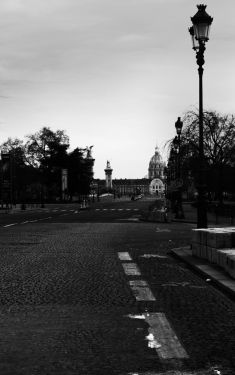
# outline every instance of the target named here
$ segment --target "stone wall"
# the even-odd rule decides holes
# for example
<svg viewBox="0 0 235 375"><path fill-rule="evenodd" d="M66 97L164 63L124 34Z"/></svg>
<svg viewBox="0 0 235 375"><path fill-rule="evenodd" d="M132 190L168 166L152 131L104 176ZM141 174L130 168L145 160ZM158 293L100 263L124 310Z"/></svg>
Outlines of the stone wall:
<svg viewBox="0 0 235 375"><path fill-rule="evenodd" d="M235 278L235 227L228 227L224 228L218 228L196 229L193 230L192 248L192 252L194 256L204 259L221 267L232 277Z"/></svg>

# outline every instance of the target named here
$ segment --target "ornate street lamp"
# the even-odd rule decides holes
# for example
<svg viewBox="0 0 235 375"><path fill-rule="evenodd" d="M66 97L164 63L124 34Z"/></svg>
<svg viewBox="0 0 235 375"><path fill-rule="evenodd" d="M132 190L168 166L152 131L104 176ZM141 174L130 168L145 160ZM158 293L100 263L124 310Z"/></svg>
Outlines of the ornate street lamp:
<svg viewBox="0 0 235 375"><path fill-rule="evenodd" d="M183 219L184 215L182 203L182 191L181 160L181 135L183 124L180 117L179 116L176 122L175 121L175 126L177 135L173 140L173 147L176 153L176 183L177 193L176 212L176 218Z"/></svg>
<svg viewBox="0 0 235 375"><path fill-rule="evenodd" d="M206 5L201 4L197 5L198 11L191 19L193 26L189 27L189 32L191 36L193 48L196 52L196 58L198 66L199 80L199 168L198 195L197 218L197 228L207 228L207 218L206 199L205 195L206 191L205 186L205 167L204 158L203 135L203 70L204 60L205 44L209 39L209 32L211 24L212 24L213 18L206 13Z"/></svg>
<svg viewBox="0 0 235 375"><path fill-rule="evenodd" d="M176 132L179 137L180 137L182 131L183 123L184 122L182 122L180 117L179 116L175 124Z"/></svg>

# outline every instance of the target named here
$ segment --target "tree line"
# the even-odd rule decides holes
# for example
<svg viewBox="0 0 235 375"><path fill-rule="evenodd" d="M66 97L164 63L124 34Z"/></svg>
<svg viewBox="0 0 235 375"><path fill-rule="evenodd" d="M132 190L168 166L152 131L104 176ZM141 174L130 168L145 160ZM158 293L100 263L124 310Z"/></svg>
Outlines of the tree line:
<svg viewBox="0 0 235 375"><path fill-rule="evenodd" d="M216 111L205 111L203 121L203 135L204 153L203 170L200 170L199 153L199 122L198 113L194 111L187 111L183 118L183 127L181 135L180 150L180 161L181 175L183 182L183 190L188 192L193 191L197 187L199 174L203 172L208 199L215 199L222 202L225 195L235 195L235 117L231 114L222 114ZM168 177L174 166L174 162L177 158L176 152L173 139L169 143L168 173Z"/></svg>
<svg viewBox="0 0 235 375"><path fill-rule="evenodd" d="M14 203L31 202L52 202L64 199L65 195L67 200L71 200L75 197L79 198L90 193L90 187L93 176L93 160L87 149L77 147L73 150L69 152L70 143L69 139L64 130L59 130L53 131L48 127L44 127L36 133L26 136L24 141L18 138L9 138L0 145L1 155L6 154L10 156L10 183L8 192L4 191L4 171L2 166L1 181L1 200L10 200ZM68 182L66 191L62 193L62 169L67 170Z"/></svg>

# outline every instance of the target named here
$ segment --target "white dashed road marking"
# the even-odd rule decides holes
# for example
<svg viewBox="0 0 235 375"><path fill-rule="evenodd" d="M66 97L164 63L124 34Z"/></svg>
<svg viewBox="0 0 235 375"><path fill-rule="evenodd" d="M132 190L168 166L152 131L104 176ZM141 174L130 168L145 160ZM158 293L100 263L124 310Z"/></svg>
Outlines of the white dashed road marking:
<svg viewBox="0 0 235 375"><path fill-rule="evenodd" d="M8 227L13 226L19 224L17 223L13 223L11 224L5 225L2 227Z"/></svg>
<svg viewBox="0 0 235 375"><path fill-rule="evenodd" d="M158 354L161 359L181 359L188 358L188 355L185 350L180 343L175 333L171 327L164 313L150 313L145 315L145 321L149 324L150 328L149 329L149 333L156 339L160 346L155 348Z"/></svg>
<svg viewBox="0 0 235 375"><path fill-rule="evenodd" d="M123 268L126 275L131 276L140 276L141 274L139 269L136 263L122 263Z"/></svg>
<svg viewBox="0 0 235 375"><path fill-rule="evenodd" d="M129 284L134 295L137 301L154 301L156 300L153 294L146 281L142 280L132 280L134 281L129 281Z"/></svg>
<svg viewBox="0 0 235 375"><path fill-rule="evenodd" d="M118 252L118 256L121 261L131 261L132 259L128 252Z"/></svg>
<svg viewBox="0 0 235 375"><path fill-rule="evenodd" d="M148 332L150 333L145 337L148 342L148 347L155 349L160 359L160 360L179 359L179 360L189 358L187 353L179 341L175 333L166 317L164 313L145 313L138 315L128 315L129 318L136 319L144 319L148 323L149 327Z"/></svg>
<svg viewBox="0 0 235 375"><path fill-rule="evenodd" d="M145 255L141 255L140 257L147 258L155 258L166 259L167 257L168 256L164 256L157 254L143 254Z"/></svg>
<svg viewBox="0 0 235 375"><path fill-rule="evenodd" d="M166 317L164 313L160 312L153 312L151 313L145 313L137 315L128 315L129 318L136 319L143 319L149 324L148 334L145 338L148 342L148 347L154 349L157 353L160 360L163 364L166 360L171 360L171 365L175 367L175 369L181 366L180 361L189 357L187 353L181 344ZM147 281L138 279L134 280L129 280L129 285L137 301L154 301L156 300L151 290L148 285ZM135 263L121 263L127 276L141 276L140 270ZM130 256L128 252L119 252L118 255L119 259L125 261L129 260ZM133 375L140 375L140 373L133 373ZM188 373L180 373L183 375ZM149 373L142 373L146 375ZM154 254L148 254L152 256Z"/></svg>
<svg viewBox="0 0 235 375"><path fill-rule="evenodd" d="M128 209L124 208L96 208L95 211L131 211L131 210L135 211L139 211L139 209L131 208L126 208Z"/></svg>

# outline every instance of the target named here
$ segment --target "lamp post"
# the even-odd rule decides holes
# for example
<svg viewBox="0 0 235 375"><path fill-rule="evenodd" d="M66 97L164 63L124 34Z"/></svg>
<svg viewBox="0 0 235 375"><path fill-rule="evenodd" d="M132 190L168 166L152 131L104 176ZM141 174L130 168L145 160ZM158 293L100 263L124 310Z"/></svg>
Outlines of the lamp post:
<svg viewBox="0 0 235 375"><path fill-rule="evenodd" d="M206 5L201 4L197 5L198 11L191 19L193 26L189 27L189 32L191 36L193 48L196 52L196 60L199 67L198 69L199 77L199 169L198 194L197 217L197 228L207 228L207 215L206 202L205 191L206 193L205 184L205 165L204 158L203 135L203 71L205 46L206 43L209 39L209 34L210 26L213 20L214 19L205 12Z"/></svg>
<svg viewBox="0 0 235 375"><path fill-rule="evenodd" d="M173 142L173 146L175 150L176 154L176 181L177 195L176 214L176 218L180 219L184 219L184 214L182 204L182 188L183 182L182 184L181 165L181 135L183 124L180 117L179 116L176 122L175 121L175 126L177 135L174 139Z"/></svg>

